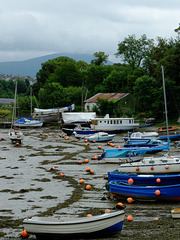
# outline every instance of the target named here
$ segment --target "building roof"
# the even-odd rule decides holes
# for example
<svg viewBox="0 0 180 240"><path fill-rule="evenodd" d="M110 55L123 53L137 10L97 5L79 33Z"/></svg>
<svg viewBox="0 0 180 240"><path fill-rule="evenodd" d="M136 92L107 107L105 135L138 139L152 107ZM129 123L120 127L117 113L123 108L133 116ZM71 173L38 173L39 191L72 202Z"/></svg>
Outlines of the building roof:
<svg viewBox="0 0 180 240"><path fill-rule="evenodd" d="M85 101L87 103L94 103L98 102L97 99L99 98L108 99L109 101L113 100L118 101L123 98L127 96L128 95L130 94L128 93L99 93L95 95Z"/></svg>
<svg viewBox="0 0 180 240"><path fill-rule="evenodd" d="M4 98L0 98L0 104L5 105L10 105L13 101L14 103L14 99Z"/></svg>

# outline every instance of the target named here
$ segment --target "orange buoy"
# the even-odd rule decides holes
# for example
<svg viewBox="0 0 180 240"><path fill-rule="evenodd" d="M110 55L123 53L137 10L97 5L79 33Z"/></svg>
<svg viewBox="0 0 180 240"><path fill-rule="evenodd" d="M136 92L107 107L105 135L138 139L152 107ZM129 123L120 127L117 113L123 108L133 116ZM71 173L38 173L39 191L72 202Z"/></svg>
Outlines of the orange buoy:
<svg viewBox="0 0 180 240"><path fill-rule="evenodd" d="M49 137L50 136L53 134L49 133Z"/></svg>
<svg viewBox="0 0 180 240"><path fill-rule="evenodd" d="M92 188L91 185L86 185L86 190L90 190Z"/></svg>
<svg viewBox="0 0 180 240"><path fill-rule="evenodd" d="M92 170L89 171L91 172L89 173L94 174L94 171Z"/></svg>
<svg viewBox="0 0 180 240"><path fill-rule="evenodd" d="M157 196L161 194L160 190L156 190L155 193Z"/></svg>
<svg viewBox="0 0 180 240"><path fill-rule="evenodd" d="M87 159L84 160L86 164L87 163L90 161Z"/></svg>
<svg viewBox="0 0 180 240"><path fill-rule="evenodd" d="M85 169L87 170L85 171L90 172L90 168L89 167Z"/></svg>
<svg viewBox="0 0 180 240"><path fill-rule="evenodd" d="M121 146L116 147L119 148L121 148Z"/></svg>
<svg viewBox="0 0 180 240"><path fill-rule="evenodd" d="M106 143L109 145L110 145L110 142Z"/></svg>
<svg viewBox="0 0 180 240"><path fill-rule="evenodd" d="M165 165L165 169L169 169L169 165Z"/></svg>
<svg viewBox="0 0 180 240"><path fill-rule="evenodd" d="M64 175L65 174L61 173L57 176L59 177L63 177Z"/></svg>
<svg viewBox="0 0 180 240"><path fill-rule="evenodd" d="M28 133L31 134L31 132Z"/></svg>
<svg viewBox="0 0 180 240"><path fill-rule="evenodd" d="M114 144L112 143L110 143L110 146L114 147Z"/></svg>
<svg viewBox="0 0 180 240"><path fill-rule="evenodd" d="M76 140L75 138L75 142L78 142L77 138Z"/></svg>
<svg viewBox="0 0 180 240"><path fill-rule="evenodd" d="M40 135L42 135L42 132L40 132Z"/></svg>
<svg viewBox="0 0 180 240"><path fill-rule="evenodd" d="M110 211L111 210L107 209L106 208L105 213L110 213Z"/></svg>
<svg viewBox="0 0 180 240"><path fill-rule="evenodd" d="M97 160L97 156L94 156L93 159L96 160Z"/></svg>
<svg viewBox="0 0 180 240"><path fill-rule="evenodd" d="M47 136L48 136L48 134L44 134Z"/></svg>
<svg viewBox="0 0 180 240"><path fill-rule="evenodd" d="M121 206L119 207L124 207L123 203L122 202L118 202L117 205L117 207Z"/></svg>
<svg viewBox="0 0 180 240"><path fill-rule="evenodd" d="M51 167L51 170L55 170L55 167Z"/></svg>
<svg viewBox="0 0 180 240"><path fill-rule="evenodd" d="M128 199L127 197L127 202L130 203L134 202L133 201L133 200L130 196Z"/></svg>
<svg viewBox="0 0 180 240"><path fill-rule="evenodd" d="M129 180L128 178L128 183L131 184L135 183L134 182L134 181L131 177Z"/></svg>
<svg viewBox="0 0 180 240"><path fill-rule="evenodd" d="M63 134L58 135L61 137L62 135Z"/></svg>
<svg viewBox="0 0 180 240"><path fill-rule="evenodd" d="M93 144L94 143L97 141L93 140Z"/></svg>
<svg viewBox="0 0 180 240"><path fill-rule="evenodd" d="M84 179L80 179L79 182L82 184L85 182Z"/></svg>
<svg viewBox="0 0 180 240"><path fill-rule="evenodd" d="M103 147L99 146L97 147L100 149Z"/></svg>
<svg viewBox="0 0 180 240"><path fill-rule="evenodd" d="M128 222L133 221L133 219L132 215L128 215L127 218L127 220L130 221Z"/></svg>
<svg viewBox="0 0 180 240"><path fill-rule="evenodd" d="M86 145L89 145L89 142L87 142Z"/></svg>
<svg viewBox="0 0 180 240"><path fill-rule="evenodd" d="M84 142L88 142L86 138L84 141Z"/></svg>
<svg viewBox="0 0 180 240"><path fill-rule="evenodd" d="M27 238L29 235L26 230L24 230L21 232L21 236L24 238Z"/></svg>
<svg viewBox="0 0 180 240"><path fill-rule="evenodd" d="M19 142L18 142L14 145L19 146Z"/></svg>
<svg viewBox="0 0 180 240"><path fill-rule="evenodd" d="M56 142L58 139L59 138L55 138Z"/></svg>
<svg viewBox="0 0 180 240"><path fill-rule="evenodd" d="M152 170L154 170L154 167L152 166L149 168Z"/></svg>
<svg viewBox="0 0 180 240"><path fill-rule="evenodd" d="M65 140L68 140L69 138L70 137L66 136Z"/></svg>
<svg viewBox="0 0 180 240"><path fill-rule="evenodd" d="M159 220L157 216L154 220L157 221Z"/></svg>
<svg viewBox="0 0 180 240"><path fill-rule="evenodd" d="M87 214L87 217L92 217L92 214Z"/></svg>
<svg viewBox="0 0 180 240"><path fill-rule="evenodd" d="M80 161L77 163L82 164L82 160L78 160Z"/></svg>
<svg viewBox="0 0 180 240"><path fill-rule="evenodd" d="M160 183L161 181L160 177L159 179L158 177L156 180L157 183Z"/></svg>
<svg viewBox="0 0 180 240"><path fill-rule="evenodd" d="M139 170L139 167L136 167L136 172L140 171Z"/></svg>

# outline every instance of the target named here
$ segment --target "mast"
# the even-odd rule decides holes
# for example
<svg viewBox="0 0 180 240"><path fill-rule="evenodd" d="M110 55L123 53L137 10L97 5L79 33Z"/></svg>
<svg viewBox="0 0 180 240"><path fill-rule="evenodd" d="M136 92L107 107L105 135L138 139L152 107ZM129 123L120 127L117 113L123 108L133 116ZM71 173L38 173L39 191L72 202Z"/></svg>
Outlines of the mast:
<svg viewBox="0 0 180 240"><path fill-rule="evenodd" d="M15 121L16 115L16 102L17 88L17 80L15 83L15 89L14 102L13 110L12 119L11 128L12 130Z"/></svg>
<svg viewBox="0 0 180 240"><path fill-rule="evenodd" d="M31 107L31 118L32 116L32 87L30 87L30 95Z"/></svg>
<svg viewBox="0 0 180 240"><path fill-rule="evenodd" d="M166 94L165 84L164 75L164 67L162 66L161 65L162 69L162 77L163 83L164 97L165 110L166 122L167 134L167 138L169 142L169 137L168 124L168 120L167 109Z"/></svg>

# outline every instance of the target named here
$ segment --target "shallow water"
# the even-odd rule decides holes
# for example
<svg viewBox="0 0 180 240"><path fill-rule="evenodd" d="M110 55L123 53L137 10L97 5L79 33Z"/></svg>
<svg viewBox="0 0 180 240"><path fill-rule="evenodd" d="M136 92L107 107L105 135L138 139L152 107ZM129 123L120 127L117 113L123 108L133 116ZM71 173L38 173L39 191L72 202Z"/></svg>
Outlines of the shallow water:
<svg viewBox="0 0 180 240"><path fill-rule="evenodd" d="M0 231L1 235L6 234L0 239L21 239L20 234L23 229L22 224L22 220L39 214L47 216L79 216L94 212L102 212L106 209L112 209L116 206L117 200L111 200L107 198L105 186L106 181L105 177L108 171L112 171L116 169L119 164L106 164L101 161L96 160L92 160L92 158L102 153L103 149L111 148L105 143L91 143L87 146L83 139L75 143L75 138L72 136L67 140L59 135L63 133L57 129L42 128L40 129L23 130L25 136L21 145L17 146L11 143L7 136L9 131L6 129L0 129L0 138L5 138L0 143ZM122 202L126 204L126 216L132 214L133 218L133 222L129 222L125 219L122 232L117 236L111 238L114 239L128 239L134 235L133 239L159 239L168 239L168 233L176 239L180 231L180 220L171 220L170 210L173 208L180 208L180 203L141 203L136 202L128 205L124 199ZM115 147L124 145L122 139L123 134L115 136L114 141ZM172 142L171 147L171 154L177 155L180 154L180 149L174 148ZM92 185L92 191L84 190L87 184ZM85 170L88 167L96 173L91 174ZM79 181L82 177L85 181L85 185L81 185ZM61 172L65 175L62 177L57 177ZM85 158L89 160L89 164L84 162ZM159 217L159 221L154 221L155 217ZM82 160L83 164L78 164L79 160ZM162 155L166 152L155 154ZM101 145L102 149L98 149L99 145ZM33 235L28 239L34 239ZM55 166L55 170L50 169ZM167 228L169 229L167 234Z"/></svg>

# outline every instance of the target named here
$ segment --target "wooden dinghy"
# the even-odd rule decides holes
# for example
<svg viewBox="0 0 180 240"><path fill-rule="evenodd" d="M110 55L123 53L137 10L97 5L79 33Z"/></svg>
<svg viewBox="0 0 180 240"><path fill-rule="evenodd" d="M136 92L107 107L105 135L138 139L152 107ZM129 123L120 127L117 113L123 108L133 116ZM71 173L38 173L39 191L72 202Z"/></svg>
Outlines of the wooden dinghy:
<svg viewBox="0 0 180 240"><path fill-rule="evenodd" d="M175 209L171 210L172 219L173 218L180 218L180 209Z"/></svg>

